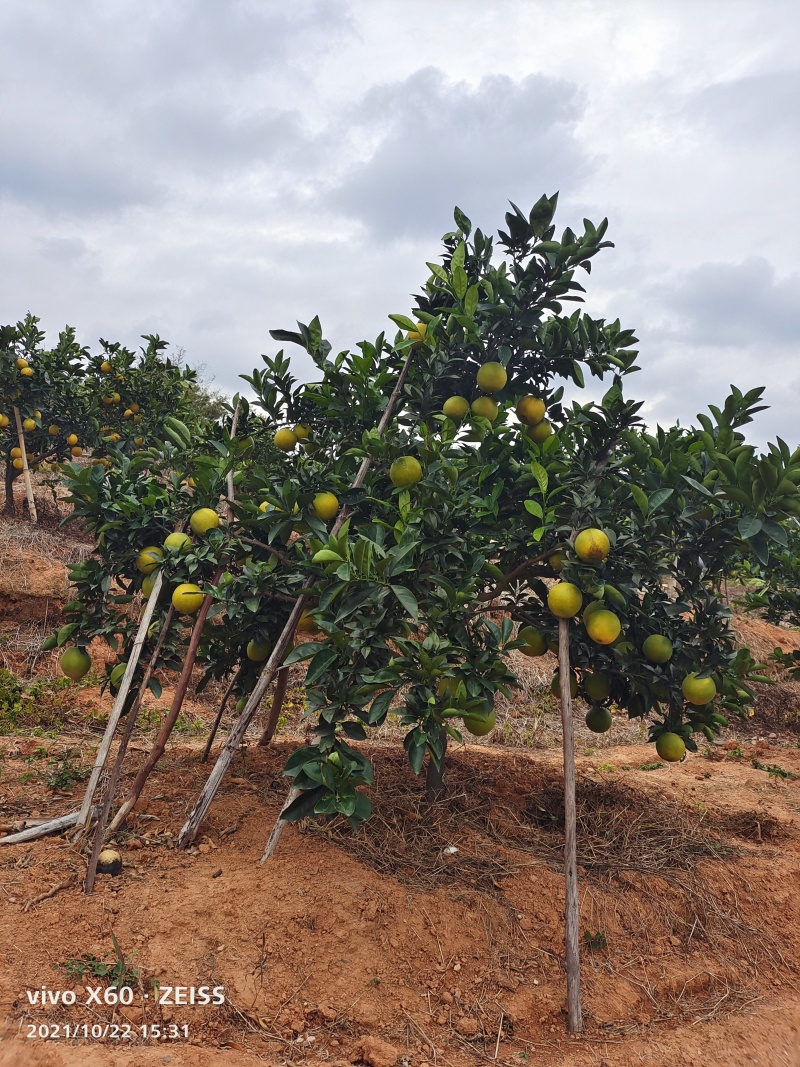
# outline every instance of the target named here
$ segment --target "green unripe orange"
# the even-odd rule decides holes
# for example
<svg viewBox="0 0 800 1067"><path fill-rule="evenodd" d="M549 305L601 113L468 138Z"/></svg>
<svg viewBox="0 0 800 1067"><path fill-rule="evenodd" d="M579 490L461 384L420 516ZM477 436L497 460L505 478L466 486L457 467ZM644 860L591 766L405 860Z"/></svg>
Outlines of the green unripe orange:
<svg viewBox="0 0 800 1067"><path fill-rule="evenodd" d="M666 636L658 634L652 634L646 638L642 646L642 651L645 657L651 662L661 664L668 662L671 658L673 653L673 647L671 641Z"/></svg>
<svg viewBox="0 0 800 1067"><path fill-rule="evenodd" d="M531 657L537 657L547 653L547 639L546 635L538 631L533 626L525 626L520 629L518 635L518 639L525 641L525 645L519 650L524 654Z"/></svg>
<svg viewBox="0 0 800 1067"><path fill-rule="evenodd" d="M127 662L121 662L114 667L109 677L109 685L110 691L114 694L118 691L127 668Z"/></svg>
<svg viewBox="0 0 800 1067"><path fill-rule="evenodd" d="M518 402L515 409L516 414L520 422L529 426L534 426L541 422L544 418L546 410L544 402L541 398L528 395L521 398Z"/></svg>
<svg viewBox="0 0 800 1067"><path fill-rule="evenodd" d="M476 380L478 388L483 392L488 393L493 393L501 391L506 385L508 378L506 370L499 362L493 361L489 361L481 366L478 370Z"/></svg>
<svg viewBox="0 0 800 1067"><path fill-rule="evenodd" d="M315 495L313 502L313 509L316 516L323 521L329 521L337 515L340 506L338 498L332 492L320 492Z"/></svg>
<svg viewBox="0 0 800 1067"><path fill-rule="evenodd" d="M182 553L188 551L191 546L191 539L188 534L181 532L173 532L167 536L164 542L164 547L176 549Z"/></svg>
<svg viewBox="0 0 800 1067"><path fill-rule="evenodd" d="M656 740L656 751L660 758L666 762L677 762L683 759L686 753L686 747L683 738L672 732L665 732Z"/></svg>
<svg viewBox="0 0 800 1067"><path fill-rule="evenodd" d="M253 662L261 662L267 659L271 653L273 645L268 641L264 642L259 642L255 640L250 640L247 645L246 650L246 657Z"/></svg>
<svg viewBox="0 0 800 1067"><path fill-rule="evenodd" d="M472 402L471 406L471 410L474 415L481 416L492 422L496 419L499 413L499 408L496 402L488 396L481 396Z"/></svg>
<svg viewBox="0 0 800 1067"><path fill-rule="evenodd" d="M610 693L611 682L609 677L601 672L593 672L584 675L582 681L582 688L586 695L592 700L597 702L601 702L607 699Z"/></svg>
<svg viewBox="0 0 800 1067"><path fill-rule="evenodd" d="M292 429L285 427L276 431L273 438L274 443L278 449L287 453L292 451L295 447L297 443L297 438Z"/></svg>
<svg viewBox="0 0 800 1067"><path fill-rule="evenodd" d="M422 467L417 459L412 456L404 456L395 460L390 467L389 474L390 479L396 487L406 487L415 484L420 481L423 475Z"/></svg>
<svg viewBox="0 0 800 1067"><path fill-rule="evenodd" d="M527 428L526 433L529 438L538 444L542 444L554 432L551 424L548 420L544 419L535 425Z"/></svg>
<svg viewBox="0 0 800 1067"><path fill-rule="evenodd" d="M560 695L560 670L556 669L552 678L550 688L552 694L558 698ZM569 685L570 693L571 697L576 698L578 691L578 680L576 674L570 670Z"/></svg>
<svg viewBox="0 0 800 1067"><path fill-rule="evenodd" d="M586 726L593 732L598 733L603 733L609 730L613 722L611 713L607 707L594 707L589 710L585 717Z"/></svg>
<svg viewBox="0 0 800 1067"><path fill-rule="evenodd" d="M717 690L714 680L710 677L698 678L696 673L689 673L682 682L682 691L685 698L688 702L697 705L707 704L715 698Z"/></svg>
<svg viewBox="0 0 800 1067"><path fill-rule="evenodd" d="M470 405L468 400L461 396L455 395L450 397L444 402L442 410L445 415L453 420L460 421L467 415L470 409Z"/></svg>
<svg viewBox="0 0 800 1067"><path fill-rule="evenodd" d="M479 716L475 715L465 716L463 719L464 728L471 734L475 736L485 736L491 732L496 726L496 711L492 708L484 715Z"/></svg>
<svg viewBox="0 0 800 1067"><path fill-rule="evenodd" d="M92 664L90 656L84 649L77 646L72 646L65 651L62 655L59 662L60 668L65 675L75 681L78 681L86 675L91 668Z"/></svg>

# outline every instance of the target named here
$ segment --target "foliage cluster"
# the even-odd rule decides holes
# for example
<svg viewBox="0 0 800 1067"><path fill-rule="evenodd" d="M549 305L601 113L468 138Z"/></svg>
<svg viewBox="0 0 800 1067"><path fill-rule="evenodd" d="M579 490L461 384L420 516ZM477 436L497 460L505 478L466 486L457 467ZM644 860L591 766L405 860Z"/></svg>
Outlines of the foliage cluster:
<svg viewBox="0 0 800 1067"><path fill-rule="evenodd" d="M245 702L299 595L311 601L302 628L317 632L292 650L284 664L303 662L313 741L292 754L285 769L300 793L288 815L343 814L357 825L371 810L360 787L371 780L371 767L357 743L399 707L410 766L441 768L448 739L492 728L496 693L510 695L517 682L507 660L512 648L536 654L555 647L558 625L549 597L557 580L578 591L569 647L575 687L596 707L648 720L652 741L669 734L691 750L698 731L711 739L730 714L742 714L754 698L750 683L763 677L748 651L736 647L720 585L743 544L766 567L773 551L788 548L787 521L800 510L800 452L779 441L762 457L741 430L761 408L762 389L732 390L723 405L698 416L698 427L645 428L638 402L625 397L626 378L638 369L634 332L565 305L583 300L578 274L589 274L594 256L608 245L605 221L555 235L556 197L544 196L527 215L514 205L496 242L455 209L456 229L445 236L442 261L432 264L412 317L390 315L399 331L334 355L317 318L293 331L272 331L276 341L302 346L318 369L317 381L298 384L282 349L246 376L253 399L239 398L239 427L173 428L169 438L127 448L109 445L109 466L67 468L74 515L98 534L97 552L72 570L77 593L55 642L84 644L101 635L125 658L136 626L129 608L147 580L138 554L153 545L168 588L193 582L214 599L197 656L206 678L234 678L234 695ZM164 547L168 533L187 528L199 508L216 509L231 475L236 493L228 516L179 547ZM158 671L176 670L184 657L193 617L185 616L164 643ZM620 633L614 641L597 641L580 610L593 605L616 619ZM585 529L605 531L608 553L589 559L576 548L576 534ZM589 375L604 383L599 403L575 400ZM668 641L670 655L656 663L642 648L654 634ZM396 388L400 403L383 433L376 429ZM150 642L164 623L167 607L160 605ZM526 417L525 397L547 416Z"/></svg>

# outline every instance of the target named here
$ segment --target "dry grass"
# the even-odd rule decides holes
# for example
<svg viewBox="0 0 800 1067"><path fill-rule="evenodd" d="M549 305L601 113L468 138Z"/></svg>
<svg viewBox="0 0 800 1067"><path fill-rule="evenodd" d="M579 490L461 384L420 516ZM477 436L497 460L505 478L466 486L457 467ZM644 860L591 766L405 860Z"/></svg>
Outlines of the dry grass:
<svg viewBox="0 0 800 1067"><path fill-rule="evenodd" d="M25 564L25 557L33 556L52 563L61 563L66 566L86 558L91 554L93 546L76 536L71 536L68 530L60 529L53 531L25 520L3 517L0 523L0 556L5 564L9 561L18 562L20 577L24 581L25 567L30 565L29 559Z"/></svg>
<svg viewBox="0 0 800 1067"><path fill-rule="evenodd" d="M442 803L427 804L419 781L408 773L404 755L386 752L376 761L375 784L369 792L374 806L373 818L354 836L345 823L334 822L313 830L322 832L380 872L394 875L414 888L432 889L455 880L479 887L495 886L519 862L518 853L535 856L559 870L563 851L563 790L560 772L525 760L512 764L506 759L483 758L479 769L472 761L452 756L447 780L448 796ZM702 858L724 859L737 851L710 832L697 814L617 782L599 782L579 776L577 795L578 861L590 877L631 871L654 876L666 871L693 870ZM468 836L475 848L465 853L458 844ZM514 790L503 802L504 787Z"/></svg>

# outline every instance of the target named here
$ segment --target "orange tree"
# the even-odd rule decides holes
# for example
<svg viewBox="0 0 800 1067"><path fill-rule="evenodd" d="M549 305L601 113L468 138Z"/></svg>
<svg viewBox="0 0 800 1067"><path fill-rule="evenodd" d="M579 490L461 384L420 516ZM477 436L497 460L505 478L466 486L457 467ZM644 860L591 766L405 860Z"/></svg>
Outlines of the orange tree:
<svg viewBox="0 0 800 1067"><path fill-rule="evenodd" d="M135 574L137 555L225 493L229 473L237 488L230 519L155 560L173 585L193 581L217 600L199 652L207 675L236 676L240 693L247 694L297 595L312 597L309 625L318 633L294 647L284 664L307 662L305 682L314 740L292 754L285 769L299 792L286 817L340 813L356 824L369 814L369 803L358 787L371 779L370 763L357 744L392 711L405 728L405 748L415 773L427 765L430 792L440 789L447 739L492 731L497 693L513 696L510 650L541 656L554 647L558 618L569 616L574 688L590 702L589 726L603 730L617 710L645 720L663 758L676 759L753 700L748 681L760 675L747 650L737 649L718 587L735 547L745 542L764 554L783 537L781 523L796 505L800 454L782 446L759 458L741 431L760 407L761 390L733 392L696 427L647 430L622 385L637 367L633 332L563 305L582 298L577 275L605 245L606 222L555 236L555 197L543 197L527 216L514 206L496 243L458 211L440 263L433 263L413 317L392 316L400 332L334 355L317 321L272 336L306 349L319 370L318 382L298 384L282 351L245 377L255 395L252 404L241 402L243 442L220 427L181 452L167 446L130 457L112 447L109 471L74 472L72 486L80 515L106 537L80 617L60 641L87 641L125 607L109 603L111 574L133 594L143 580ZM589 374L606 385L599 403L564 402L565 385L577 394ZM400 391L396 415L383 434L375 429L394 389ZM351 488L366 458L371 464L359 488Z"/></svg>
<svg viewBox="0 0 800 1067"><path fill-rule="evenodd" d="M96 357L77 343L73 327L65 327L52 350L44 346L45 335L38 327L39 320L30 314L16 325L0 327L0 444L5 462L5 512L14 513L13 484L23 469L13 411L16 407L21 414L29 466L36 471L54 470L57 463L91 453L96 463L105 462L107 450L115 446L127 455L148 444L163 440L170 417L185 416L191 409L191 389L196 385L196 374L162 355L166 344L156 336L146 336L147 346L137 355L119 345L101 341L101 352Z"/></svg>

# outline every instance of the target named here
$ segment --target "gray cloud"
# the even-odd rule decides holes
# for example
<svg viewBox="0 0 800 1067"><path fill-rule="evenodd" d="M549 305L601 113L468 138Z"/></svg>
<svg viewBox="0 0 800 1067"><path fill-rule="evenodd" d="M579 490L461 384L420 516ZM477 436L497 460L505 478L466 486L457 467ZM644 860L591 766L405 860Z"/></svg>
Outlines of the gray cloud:
<svg viewBox="0 0 800 1067"><path fill-rule="evenodd" d="M673 334L682 340L717 348L798 344L800 340L800 274L778 279L773 265L766 258L753 256L740 263L705 263L683 274L670 285L656 288L656 295L660 295L668 315L678 318Z"/></svg>
<svg viewBox="0 0 800 1067"><path fill-rule="evenodd" d="M796 138L800 132L800 72L796 70L778 70L746 76L709 86L690 97L688 111L725 137L738 140L745 139L753 144L784 137Z"/></svg>
<svg viewBox="0 0 800 1067"><path fill-rule="evenodd" d="M543 191L554 192L568 173L572 183L586 174L590 163L575 136L575 126L582 114L584 96L574 83L533 74L518 82L503 74L486 77L474 89L465 83L450 83L441 70L429 68L416 72L405 81L373 88L352 112L351 139L376 143L368 158L352 167L323 201L360 222L384 239L448 229L455 203L474 216L501 220L509 199L531 204Z"/></svg>
<svg viewBox="0 0 800 1067"><path fill-rule="evenodd" d="M205 0L174 6L161 0L110 7L97 1L76 9L37 0L23 6L12 2L0 8L0 39L4 76L0 93L0 197L52 211L80 214L115 212L134 205L155 205L199 178L226 181L231 174L278 159L306 137L297 111L272 102L275 95L270 79L276 64L291 72L294 41L304 38L306 58L349 23L342 3L307 0L282 8L245 1L220 6ZM294 76L301 83L307 78L299 69Z"/></svg>

